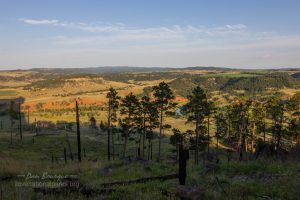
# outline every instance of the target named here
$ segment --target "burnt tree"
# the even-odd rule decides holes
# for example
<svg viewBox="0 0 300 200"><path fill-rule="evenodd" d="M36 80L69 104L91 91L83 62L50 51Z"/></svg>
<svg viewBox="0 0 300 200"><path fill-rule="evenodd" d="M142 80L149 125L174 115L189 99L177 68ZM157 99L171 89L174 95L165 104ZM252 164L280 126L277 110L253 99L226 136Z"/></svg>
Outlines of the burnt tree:
<svg viewBox="0 0 300 200"><path fill-rule="evenodd" d="M76 105L76 118L77 134L77 141L78 157L78 161L81 162L81 145L80 132L80 128L79 113L78 106L78 102L77 100L75 101Z"/></svg>

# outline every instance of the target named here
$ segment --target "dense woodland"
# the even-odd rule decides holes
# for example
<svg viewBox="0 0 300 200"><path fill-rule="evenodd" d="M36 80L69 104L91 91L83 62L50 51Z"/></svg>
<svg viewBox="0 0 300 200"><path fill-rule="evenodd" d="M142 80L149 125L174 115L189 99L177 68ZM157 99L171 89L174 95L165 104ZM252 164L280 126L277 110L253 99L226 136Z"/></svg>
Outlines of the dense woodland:
<svg viewBox="0 0 300 200"><path fill-rule="evenodd" d="M271 88L275 89L290 88L299 88L300 84L300 80L289 75L284 73L273 73L269 74L263 74L252 76L239 77L217 76L206 77L204 76L190 75L189 77L179 78L175 80L170 83L171 87L180 95L187 96L192 91L194 87L199 86L210 92L212 91L219 90L230 93L232 93L236 90L240 90L245 91L246 94L250 95L257 94L261 94Z"/></svg>
<svg viewBox="0 0 300 200"><path fill-rule="evenodd" d="M193 89L191 94L187 96L189 102L179 107L180 113L180 117L186 118L187 123L194 123L195 129L181 132L175 129L172 130L174 134L170 139L175 146L179 143L179 140L183 140L189 145L191 149L196 151L209 149L209 145L212 139L223 142L230 148L237 150L242 161L244 152L251 152L257 158L265 150L260 148L269 148L273 151L280 154L289 150L300 143L300 94L299 92L289 99L282 99L279 93L260 101L243 96L235 99L232 103L222 107L216 107L215 102L210 101L205 92L200 86ZM168 115L176 115L175 110L176 106L173 93L168 84L163 82L153 88L150 97L146 96L139 98L131 93L123 98L118 97L117 93L112 87L108 93L109 105L109 111L113 117L108 119L109 122L108 129L115 128L119 129L126 141L129 135L134 134L140 135L139 145L142 145L141 149L145 149L145 138L150 144L156 128L160 128L158 137L160 138L164 127L171 129L170 125L164 123L163 118ZM210 132L211 121L214 121L216 129L215 133ZM126 155L126 142L124 143L124 155ZM117 112L121 113L119 119L117 119ZM157 156L159 160L160 152Z"/></svg>

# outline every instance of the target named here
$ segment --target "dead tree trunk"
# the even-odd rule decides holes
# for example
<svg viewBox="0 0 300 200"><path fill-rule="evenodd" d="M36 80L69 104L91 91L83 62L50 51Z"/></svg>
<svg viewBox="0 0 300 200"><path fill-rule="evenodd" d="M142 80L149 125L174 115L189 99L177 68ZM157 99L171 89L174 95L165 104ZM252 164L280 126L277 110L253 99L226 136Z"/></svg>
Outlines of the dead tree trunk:
<svg viewBox="0 0 300 200"><path fill-rule="evenodd" d="M27 120L28 126L28 130L30 130L30 112L28 107Z"/></svg>
<svg viewBox="0 0 300 200"><path fill-rule="evenodd" d="M114 140L115 140L114 137L114 132L112 129L111 134L112 143L111 141L112 145L111 143L112 147L112 158L114 161L115 157L115 153Z"/></svg>
<svg viewBox="0 0 300 200"><path fill-rule="evenodd" d="M179 148L179 169L178 174L180 185L185 185L186 175L187 175L186 173L186 169L187 161L189 158L189 150L183 146L182 141Z"/></svg>
<svg viewBox="0 0 300 200"><path fill-rule="evenodd" d="M78 157L78 161L81 162L81 146L80 131L80 123L79 118L78 103L76 99L76 117L77 133L77 141Z"/></svg>
<svg viewBox="0 0 300 200"><path fill-rule="evenodd" d="M12 138L13 132L13 121L11 119L11 126L10 127L11 131L10 129L11 133L10 144L12 145L13 136Z"/></svg>
<svg viewBox="0 0 300 200"><path fill-rule="evenodd" d="M216 139L217 140L216 143L217 141L216 146L217 151L219 147L219 134L217 130Z"/></svg>
<svg viewBox="0 0 300 200"><path fill-rule="evenodd" d="M208 143L207 150L209 154L210 148L210 117L208 114L207 123L207 129L208 139Z"/></svg>
<svg viewBox="0 0 300 200"><path fill-rule="evenodd" d="M19 103L19 129L21 144L22 142L22 123L21 108L21 103Z"/></svg>
<svg viewBox="0 0 300 200"><path fill-rule="evenodd" d="M144 155L145 151L145 144L146 130L146 126L145 128L146 124L145 125L146 121L145 123L145 117L146 117L144 113L143 120L143 136L142 141L143 139L142 144L142 155L144 158L145 154Z"/></svg>
<svg viewBox="0 0 300 200"><path fill-rule="evenodd" d="M129 132L128 134L128 130L125 130L125 137L123 151L123 157L127 156L126 155L127 148L128 136Z"/></svg>
<svg viewBox="0 0 300 200"><path fill-rule="evenodd" d="M150 145L150 139L148 139L148 160L150 160L150 151L151 145L150 147L151 143Z"/></svg>
<svg viewBox="0 0 300 200"><path fill-rule="evenodd" d="M266 126L265 128L266 125L264 123L263 128L263 138L264 144L266 141Z"/></svg>
<svg viewBox="0 0 300 200"><path fill-rule="evenodd" d="M66 152L66 148L64 146L64 158L66 164L67 162L67 157Z"/></svg>
<svg viewBox="0 0 300 200"><path fill-rule="evenodd" d="M199 156L198 157L199 148L198 150L199 140L199 118L197 113L196 118L196 139L195 154L195 164L198 164Z"/></svg>
<svg viewBox="0 0 300 200"><path fill-rule="evenodd" d="M158 151L158 155L157 160L160 161L161 153L161 142L162 138L163 124L163 110L164 109L160 108L160 121L159 134L159 138Z"/></svg>
<svg viewBox="0 0 300 200"><path fill-rule="evenodd" d="M107 150L108 160L110 160L110 141L111 125L111 103L109 99L108 115L108 120L107 135Z"/></svg>
<svg viewBox="0 0 300 200"><path fill-rule="evenodd" d="M231 120L229 118L228 123L228 138L231 139L231 128L230 123L231 125Z"/></svg>
<svg viewBox="0 0 300 200"><path fill-rule="evenodd" d="M255 133L256 125L254 121L253 125L253 129L251 133L251 155L253 155L253 150L255 137Z"/></svg>
<svg viewBox="0 0 300 200"><path fill-rule="evenodd" d="M38 130L36 118L35 119L35 130L36 136L38 134Z"/></svg>
<svg viewBox="0 0 300 200"><path fill-rule="evenodd" d="M151 152L150 158L152 161L153 157L153 144L151 139L151 146L150 147L151 149L150 154Z"/></svg>

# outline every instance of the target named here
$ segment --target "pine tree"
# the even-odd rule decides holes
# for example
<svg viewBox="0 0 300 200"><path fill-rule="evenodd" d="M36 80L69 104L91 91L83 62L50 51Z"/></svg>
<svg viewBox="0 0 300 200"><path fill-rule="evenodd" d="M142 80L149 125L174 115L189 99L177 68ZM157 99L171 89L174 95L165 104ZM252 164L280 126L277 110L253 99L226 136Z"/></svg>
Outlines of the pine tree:
<svg viewBox="0 0 300 200"><path fill-rule="evenodd" d="M199 87L194 88L191 95L188 95L188 102L184 105L182 109L183 113L187 114L188 116L187 122L195 122L195 131L196 135L195 146L195 163L198 164L199 142L200 127L203 125L206 112L207 111L208 103L207 97L203 89L198 86Z"/></svg>
<svg viewBox="0 0 300 200"><path fill-rule="evenodd" d="M300 142L300 92L298 92L292 96L288 103L289 105L289 107L288 107L291 112L291 118L289 121L288 129L292 137L292 141L296 141L296 142L299 146Z"/></svg>
<svg viewBox="0 0 300 200"><path fill-rule="evenodd" d="M254 143L255 140L256 142L256 136L259 134L263 133L263 137L265 142L266 132L266 119L265 121L266 115L266 111L265 107L261 102L257 101L253 101L252 104L250 115L251 120L252 124L251 139L251 153L253 153Z"/></svg>
<svg viewBox="0 0 300 200"><path fill-rule="evenodd" d="M279 147L281 143L282 135L284 120L284 116L286 109L287 102L283 100L278 96L274 96L268 100L267 105L267 112L269 115L272 121L272 131L273 141L275 144L277 149Z"/></svg>
<svg viewBox="0 0 300 200"><path fill-rule="evenodd" d="M158 84L160 85L154 86L153 87L153 93L155 100L156 105L158 109L160 117L159 126L159 138L158 155L157 160L160 161L161 157L161 145L162 135L164 123L163 118L164 120L164 115L168 114L172 114L172 110L174 109L176 105L173 101L175 98L172 91L170 87L167 83L163 82L162 82Z"/></svg>
<svg viewBox="0 0 300 200"><path fill-rule="evenodd" d="M207 118L207 132L208 142L207 149L209 153L210 140L211 136L210 135L210 121L211 115L213 115L216 110L216 108L214 104L214 102L210 101L208 101L206 109L205 114Z"/></svg>
<svg viewBox="0 0 300 200"><path fill-rule="evenodd" d="M119 101L120 97L118 95L117 91L113 88L111 87L108 92L106 97L108 100L108 116L107 121L108 119L107 126L107 150L108 160L110 160L111 152L110 154L110 149L111 141L110 143L112 128L112 124L117 121L117 112L119 105ZM114 141L113 143L113 158L114 156ZM114 140L113 136L112 139L113 140Z"/></svg>
<svg viewBox="0 0 300 200"><path fill-rule="evenodd" d="M141 100L141 107L142 113L141 118L142 116L142 155L144 158L145 154L145 140L147 137L148 141L148 155L150 155L150 148L149 148L151 141L153 138L153 130L158 127L159 123L158 121L159 117L158 110L156 106L155 102L149 100L151 99L147 96L143 96Z"/></svg>
<svg viewBox="0 0 300 200"><path fill-rule="evenodd" d="M214 116L215 118L215 127L216 125L215 137L217 141L217 145L216 146L218 150L219 144L219 140L227 135L228 131L228 126L226 116L221 110L220 112L219 112Z"/></svg>
<svg viewBox="0 0 300 200"><path fill-rule="evenodd" d="M141 111L139 99L132 93L130 93L122 99L121 100L121 104L120 113L122 117L119 121L122 131L124 138L124 145L123 156L125 157L126 155L128 139L129 135L138 132L138 130L142 127L138 126L141 124L142 117L141 119Z"/></svg>
<svg viewBox="0 0 300 200"><path fill-rule="evenodd" d="M231 106L232 122L234 126L231 128L234 128L236 132L235 138L238 142L237 143L237 147L239 155L239 159L242 160L243 158L243 152L247 151L247 147L246 143L250 130L251 119L250 116L250 109L252 105L252 101L247 100L245 97L240 97L242 98L237 99L233 102Z"/></svg>

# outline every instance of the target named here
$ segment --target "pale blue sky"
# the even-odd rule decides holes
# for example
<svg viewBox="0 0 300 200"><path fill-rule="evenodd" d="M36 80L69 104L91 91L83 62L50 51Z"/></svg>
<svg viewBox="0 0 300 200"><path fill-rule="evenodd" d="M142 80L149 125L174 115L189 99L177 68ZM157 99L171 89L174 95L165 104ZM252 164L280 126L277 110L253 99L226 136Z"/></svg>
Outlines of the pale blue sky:
<svg viewBox="0 0 300 200"><path fill-rule="evenodd" d="M221 66L245 68L288 67L299 67L300 53L300 28L299 24L300 14L300 1L294 0L201 0L104 0L50 0L46 1L36 0L0 0L0 69L7 69L41 67L85 67L108 66L154 66L171 67L194 66Z"/></svg>

